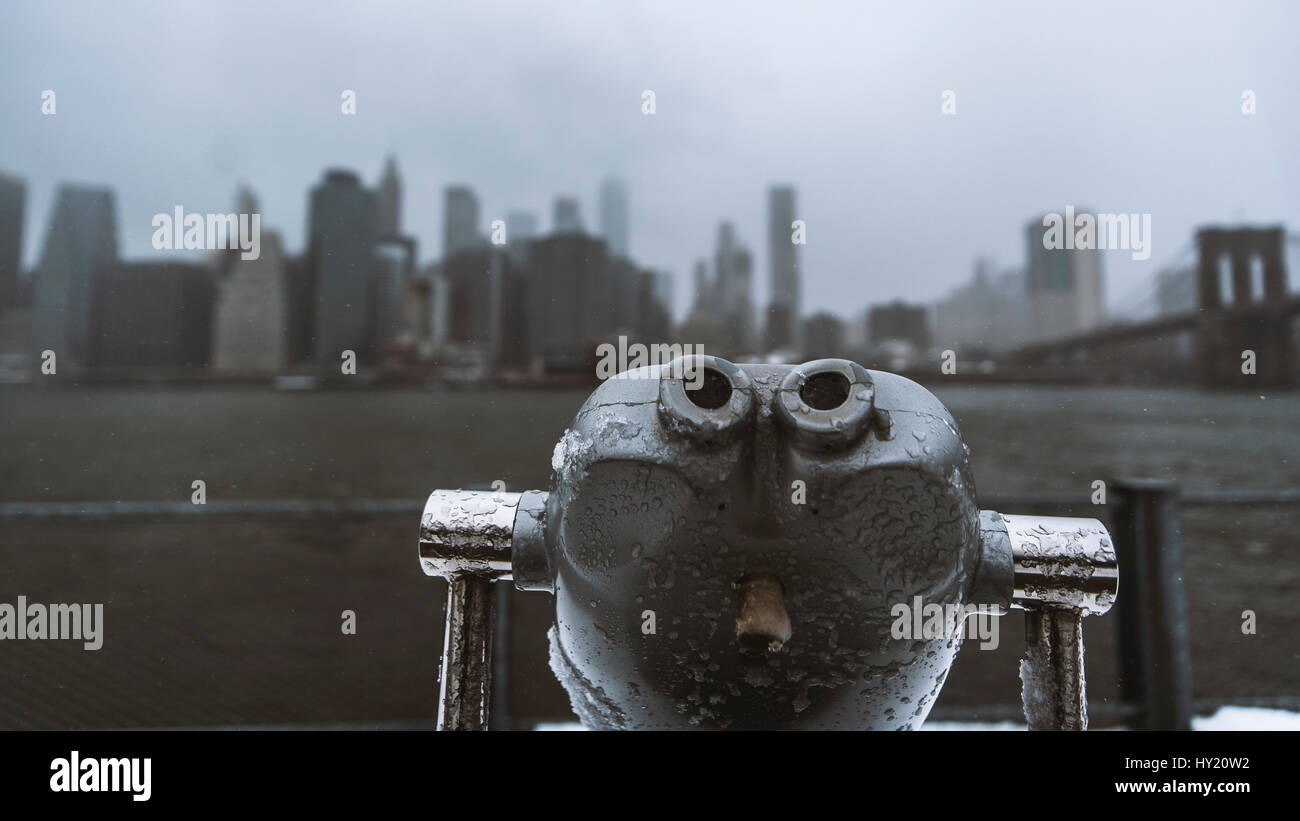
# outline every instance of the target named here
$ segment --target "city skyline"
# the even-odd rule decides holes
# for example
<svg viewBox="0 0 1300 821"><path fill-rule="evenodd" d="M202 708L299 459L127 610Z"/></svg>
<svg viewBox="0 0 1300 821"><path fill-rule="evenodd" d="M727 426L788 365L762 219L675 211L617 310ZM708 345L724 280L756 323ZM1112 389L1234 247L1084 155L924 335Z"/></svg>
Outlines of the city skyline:
<svg viewBox="0 0 1300 821"><path fill-rule="evenodd" d="M428 256L440 245L442 187L463 181L476 187L485 219L522 209L547 217L556 193L580 195L590 225L600 179L616 173L634 194L631 248L641 262L685 280L723 218L754 242L755 301L768 304L764 193L770 182L793 181L808 230L804 314L837 309L850 291L864 304L895 298L931 302L964 279L976 255L1013 263L1023 255L1019 224L1033 213L1075 205L1154 214L1154 256L1144 263L1108 254L1108 300L1154 274L1199 223L1268 221L1300 226L1300 174L1285 135L1300 132L1300 108L1289 85L1300 65L1291 37L1300 9L1265 4L1174 15L1163 9L1103 3L1081 17L1064 8L947 9L937 30L923 11L871 5L847 14L826 6L800 10L793 28L774 10L686 9L667 15L650 3L611 9L587 6L418 9L402 20L373 16L360 37L341 6L303 30L288 9L264 9L251 30L239 15L201 14L133 7L67 10L56 3L17 6L11 15L12 47L0 55L0 104L8 114L0 139L0 165L28 180L27 236L38 236L59 180L112 184L117 191L124 255L148 255L148 217L181 202L198 212L224 211L239 180L258 187L267 221L283 231L286 248L303 248L307 206L301 193L325 167L351 167L372 183L388 153L397 155L405 182L404 226ZM191 54L224 54L227 72L189 74L173 83L158 66L183 66ZM727 29L744 35L708 49L685 33ZM1097 62L1095 46L1119 36L1126 43L1161 42L1163 49L1116 48ZM58 92L58 114L39 113L44 89ZM339 113L344 88L357 94L357 115ZM1255 115L1240 112L1243 88L1258 94ZM942 92L956 91L956 115L941 113ZM690 289L678 287L673 313L684 316ZM656 92L656 114L641 114L644 90ZM997 21L1032 20L1033 37ZM1207 56L1205 41L1224 43ZM158 25L175 34L152 38Z"/></svg>

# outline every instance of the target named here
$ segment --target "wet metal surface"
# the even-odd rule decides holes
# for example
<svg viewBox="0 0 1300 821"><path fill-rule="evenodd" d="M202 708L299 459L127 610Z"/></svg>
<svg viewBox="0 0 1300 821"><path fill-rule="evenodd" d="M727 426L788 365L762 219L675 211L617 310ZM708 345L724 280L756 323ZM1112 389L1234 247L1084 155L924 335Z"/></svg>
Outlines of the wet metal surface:
<svg viewBox="0 0 1300 821"><path fill-rule="evenodd" d="M1054 730L1081 731L1087 729L1087 708L1084 670L1081 611L1068 608L1029 609L1026 613L1026 655L1021 664L1022 694L1025 716L1031 730Z"/></svg>
<svg viewBox="0 0 1300 821"><path fill-rule="evenodd" d="M687 366L650 366L609 379L590 396L554 450L550 494L437 491L429 498L421 528L420 555L426 573L452 579L442 712L472 726L490 688L490 597L476 605L473 585L514 577L519 589L553 591L556 623L550 632L551 665L584 725L604 729L915 729L926 719L960 647L965 608L974 604L1002 613L1011 602L1031 610L1030 650L1024 667L1025 703L1035 726L1077 730L1086 725L1079 618L1107 610L1116 595L1115 555L1104 527L1094 520L1009 516L978 510L966 447L948 410L915 382L838 359L798 365L740 365L700 355ZM940 629L894 636L900 602L948 613Z"/></svg>
<svg viewBox="0 0 1300 821"><path fill-rule="evenodd" d="M471 576L456 575L450 577L439 700L438 729L449 731L475 731L488 729L490 711L493 700L493 651L496 609L491 582Z"/></svg>

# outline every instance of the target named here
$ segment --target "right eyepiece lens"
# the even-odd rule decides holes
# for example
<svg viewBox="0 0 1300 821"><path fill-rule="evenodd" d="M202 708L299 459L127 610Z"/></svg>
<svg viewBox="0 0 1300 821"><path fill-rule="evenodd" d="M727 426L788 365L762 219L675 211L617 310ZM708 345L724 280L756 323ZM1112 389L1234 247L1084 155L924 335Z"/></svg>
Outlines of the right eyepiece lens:
<svg viewBox="0 0 1300 821"><path fill-rule="evenodd" d="M816 373L806 379L799 392L800 398L810 407L816 410L832 410L844 404L849 397L850 383L846 376L836 371Z"/></svg>

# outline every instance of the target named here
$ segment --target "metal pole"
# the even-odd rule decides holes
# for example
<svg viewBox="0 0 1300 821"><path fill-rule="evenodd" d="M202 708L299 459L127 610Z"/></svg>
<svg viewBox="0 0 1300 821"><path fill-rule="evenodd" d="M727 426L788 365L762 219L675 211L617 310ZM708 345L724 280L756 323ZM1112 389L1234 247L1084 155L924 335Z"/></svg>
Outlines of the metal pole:
<svg viewBox="0 0 1300 821"><path fill-rule="evenodd" d="M1190 666L1185 599L1182 580L1182 549L1179 535L1177 486L1172 482L1148 479L1123 479L1113 483L1115 541L1128 581L1123 601L1117 604L1118 613L1121 694L1125 701L1139 705L1138 728L1152 730L1190 730L1191 722Z"/></svg>
<svg viewBox="0 0 1300 821"><path fill-rule="evenodd" d="M510 705L510 667L512 648L510 634L512 603L511 597L513 585L493 585L496 603L494 646L491 651L493 659L493 688L489 729L494 730L510 730L513 726Z"/></svg>
<svg viewBox="0 0 1300 821"><path fill-rule="evenodd" d="M1082 731L1087 729L1087 707L1083 652L1082 627L1083 612L1075 608L1036 608L1025 611L1027 648L1026 655L1021 664L1022 694L1024 712L1031 731L1046 730Z"/></svg>
<svg viewBox="0 0 1300 821"><path fill-rule="evenodd" d="M1116 551L1106 528L1095 519L1014 515L985 511L981 512L981 538L984 554L981 574L995 590L1011 586L1011 604L1025 610L1027 649L1020 670L1023 708L1030 730L1086 731L1088 722L1082 629L1082 620L1086 615L1107 613L1117 598L1119 577Z"/></svg>
<svg viewBox="0 0 1300 821"><path fill-rule="evenodd" d="M490 581L469 575L458 574L450 577L441 676L439 710L437 730L487 730L493 691L493 667L492 644L495 626L495 594Z"/></svg>

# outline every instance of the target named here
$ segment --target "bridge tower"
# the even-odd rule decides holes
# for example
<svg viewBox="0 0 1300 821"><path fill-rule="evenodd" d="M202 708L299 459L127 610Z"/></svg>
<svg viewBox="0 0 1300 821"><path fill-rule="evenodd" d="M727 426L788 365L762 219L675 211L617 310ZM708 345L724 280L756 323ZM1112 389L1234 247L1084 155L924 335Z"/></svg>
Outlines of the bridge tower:
<svg viewBox="0 0 1300 821"><path fill-rule="evenodd" d="M1196 232L1199 255L1197 278L1200 305L1195 334L1202 386L1209 387L1275 388L1297 385L1295 349L1291 331L1292 311L1288 310L1287 280L1284 252L1285 229L1278 226L1263 228L1235 228L1205 227ZM1243 373L1243 353L1248 350L1255 353L1255 374ZM1221 274L1225 261L1230 269L1231 302L1225 297ZM1256 258L1263 278L1257 293L1253 277Z"/></svg>

